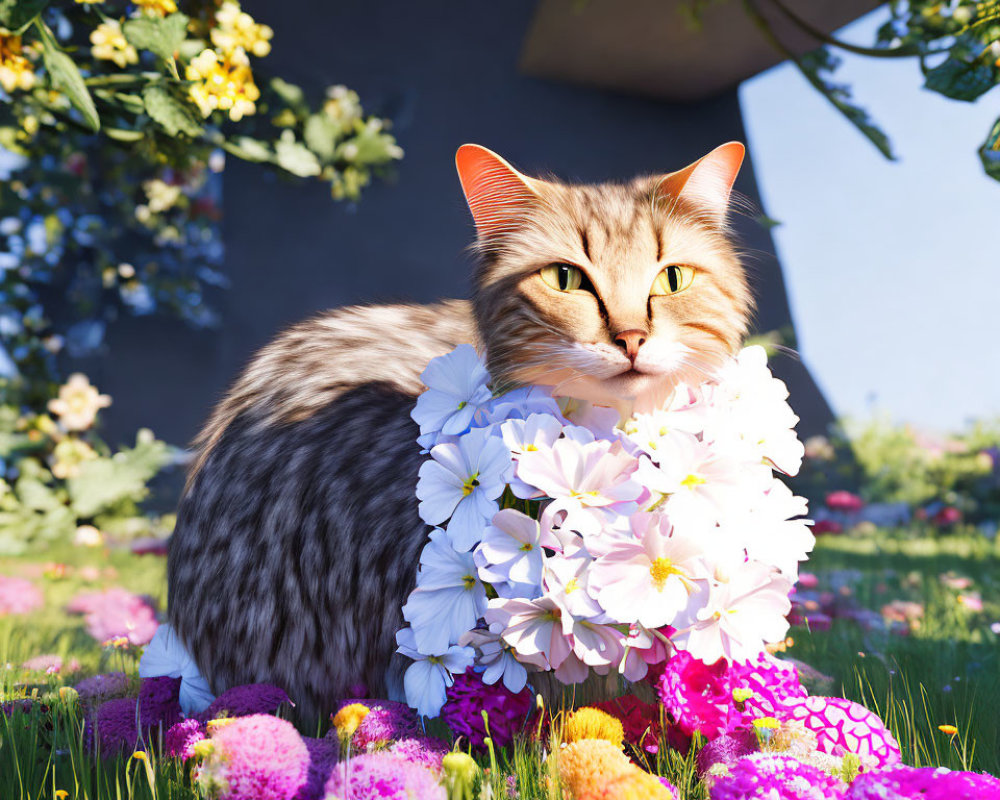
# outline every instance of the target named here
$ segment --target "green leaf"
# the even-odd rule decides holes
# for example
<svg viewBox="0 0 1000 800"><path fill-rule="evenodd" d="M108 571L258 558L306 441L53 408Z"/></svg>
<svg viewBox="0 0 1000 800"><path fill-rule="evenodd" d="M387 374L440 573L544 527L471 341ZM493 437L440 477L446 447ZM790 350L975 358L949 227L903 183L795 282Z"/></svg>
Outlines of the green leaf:
<svg viewBox="0 0 1000 800"><path fill-rule="evenodd" d="M59 49L52 35L42 26L43 58L53 86L63 92L74 106L82 115L87 125L94 131L100 130L100 120L96 107L79 70L71 58Z"/></svg>
<svg viewBox="0 0 1000 800"><path fill-rule="evenodd" d="M34 20L48 4L48 0L0 0L0 24L14 34L21 34Z"/></svg>
<svg viewBox="0 0 1000 800"><path fill-rule="evenodd" d="M994 179L1000 181L1000 119L998 119L992 128L987 138L979 152L984 169L987 174Z"/></svg>
<svg viewBox="0 0 1000 800"><path fill-rule="evenodd" d="M891 160L895 160L889 139L864 109L853 104L849 86L833 83L823 73L829 74L836 70L841 62L825 46L798 57L795 63L806 78L819 92L887 158Z"/></svg>
<svg viewBox="0 0 1000 800"><path fill-rule="evenodd" d="M112 128L105 128L105 134L110 138L118 141L127 142L133 142L142 140L145 135L142 131Z"/></svg>
<svg viewBox="0 0 1000 800"><path fill-rule="evenodd" d="M991 66L981 63L971 63L953 58L949 58L926 73L925 88L932 90L952 99L970 102L974 101L995 85L994 70Z"/></svg>
<svg viewBox="0 0 1000 800"><path fill-rule="evenodd" d="M299 177L312 177L321 173L321 166L315 154L301 143L291 138L283 137L275 145L275 151L277 164L290 173Z"/></svg>
<svg viewBox="0 0 1000 800"><path fill-rule="evenodd" d="M162 126L171 136L175 136L180 132L192 137L200 136L204 129L191 108L185 103L173 96L169 90L162 86L150 85L143 90L143 99L146 110L150 117Z"/></svg>
<svg viewBox="0 0 1000 800"><path fill-rule="evenodd" d="M324 112L320 112L310 115L306 120L303 131L303 137L307 146L325 162L331 161L335 158L337 139L342 135L342 126Z"/></svg>
<svg viewBox="0 0 1000 800"><path fill-rule="evenodd" d="M290 83L280 78L273 78L270 82L270 87L292 110L301 115L308 113L308 105L306 102L303 90L299 86Z"/></svg>
<svg viewBox="0 0 1000 800"><path fill-rule="evenodd" d="M222 142L223 149L243 160L261 163L272 161L272 153L266 143L246 136L239 136Z"/></svg>
<svg viewBox="0 0 1000 800"><path fill-rule="evenodd" d="M162 18L147 16L143 16L126 21L121 28L128 42L138 49L148 50L166 61L171 61L186 37L187 25L190 19L179 11Z"/></svg>
<svg viewBox="0 0 1000 800"><path fill-rule="evenodd" d="M110 507L125 501L137 502L147 495L146 483L170 461L170 449L164 442L153 439L148 431L139 434L135 448L121 450L111 458L102 458L85 462L81 465L77 475L67 480L71 506L78 517L89 518Z"/></svg>

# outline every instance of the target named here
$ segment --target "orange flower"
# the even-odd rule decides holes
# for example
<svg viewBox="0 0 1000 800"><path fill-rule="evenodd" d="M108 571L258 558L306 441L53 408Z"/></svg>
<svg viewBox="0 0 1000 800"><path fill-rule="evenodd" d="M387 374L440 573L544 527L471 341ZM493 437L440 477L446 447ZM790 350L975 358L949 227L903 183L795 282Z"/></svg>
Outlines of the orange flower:
<svg viewBox="0 0 1000 800"><path fill-rule="evenodd" d="M949 724L943 724L938 726L939 730L947 735L952 736L956 735L958 733L958 729L956 726Z"/></svg>
<svg viewBox="0 0 1000 800"><path fill-rule="evenodd" d="M621 750L610 742L602 739L584 739L563 747L558 753L558 762L560 778L572 797L577 797L588 791L592 793L602 788L606 782L635 768Z"/></svg>

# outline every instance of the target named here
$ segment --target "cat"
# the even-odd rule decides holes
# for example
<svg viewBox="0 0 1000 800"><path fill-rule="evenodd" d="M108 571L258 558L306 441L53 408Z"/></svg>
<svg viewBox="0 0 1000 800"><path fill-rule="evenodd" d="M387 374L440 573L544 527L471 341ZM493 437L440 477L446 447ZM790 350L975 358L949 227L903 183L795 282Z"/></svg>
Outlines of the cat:
<svg viewBox="0 0 1000 800"><path fill-rule="evenodd" d="M679 380L702 380L741 345L753 306L748 281L728 224L731 189L744 157L743 145L731 141L678 172L619 183L577 185L522 175L500 156L477 145L463 145L455 156L459 178L475 223L477 263L472 301L349 307L321 314L284 332L257 354L213 413L197 441L197 455L183 494L168 552L169 621L216 693L235 685L266 681L285 689L304 718L317 720L360 683L375 697L400 697L405 659L395 653L395 637L429 529L418 517L414 492L422 456L411 414L427 362L463 343L473 343L485 358L496 392L524 384L554 385L557 394L615 407L625 414L660 404Z"/></svg>

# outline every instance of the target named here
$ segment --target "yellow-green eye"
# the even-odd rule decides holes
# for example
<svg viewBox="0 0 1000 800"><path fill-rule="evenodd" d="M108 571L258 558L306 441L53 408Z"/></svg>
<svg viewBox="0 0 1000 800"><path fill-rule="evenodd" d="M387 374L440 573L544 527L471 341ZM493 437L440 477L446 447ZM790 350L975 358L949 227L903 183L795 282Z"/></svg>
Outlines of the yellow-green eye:
<svg viewBox="0 0 1000 800"><path fill-rule="evenodd" d="M540 269L540 275L545 283L552 288L564 292L572 291L580 288L584 277L582 271L577 267L567 264L553 264Z"/></svg>
<svg viewBox="0 0 1000 800"><path fill-rule="evenodd" d="M678 265L670 265L663 269L653 282L650 293L652 295L669 295L678 293L688 288L693 281L695 274L694 267Z"/></svg>

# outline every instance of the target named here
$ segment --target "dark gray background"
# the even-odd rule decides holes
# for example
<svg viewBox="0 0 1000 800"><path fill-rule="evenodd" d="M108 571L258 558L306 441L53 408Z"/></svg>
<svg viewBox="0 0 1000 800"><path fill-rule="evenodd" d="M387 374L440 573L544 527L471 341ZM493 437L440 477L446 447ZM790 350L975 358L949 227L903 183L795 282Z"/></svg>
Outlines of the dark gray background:
<svg viewBox="0 0 1000 800"><path fill-rule="evenodd" d="M495 3L395 0L332 2L246 0L243 8L275 29L274 50L260 65L320 95L324 86L341 82L358 91L368 111L391 117L405 155L391 180L371 185L356 208L333 202L323 184L286 183L258 167L230 158L223 178L225 267L233 285L216 299L223 324L215 331L193 331L168 318L124 319L110 330L110 356L88 367L91 378L115 399L105 418L105 431L113 442L129 440L136 428L146 425L173 444L189 443L212 405L252 353L282 328L314 312L340 305L467 295L469 263L465 250L474 233L454 170L454 151L463 142L478 142L499 152L528 174L547 171L575 180L596 181L680 168L724 141L744 138L736 91L693 105L674 105L519 76L516 59L535 4L529 0ZM760 331L789 324L790 318L781 274L768 233L750 218L738 221L743 241L751 251ZM803 435L824 429L830 410L803 367L785 357L776 366L789 384ZM749 160L736 188L755 202L759 201Z"/></svg>

